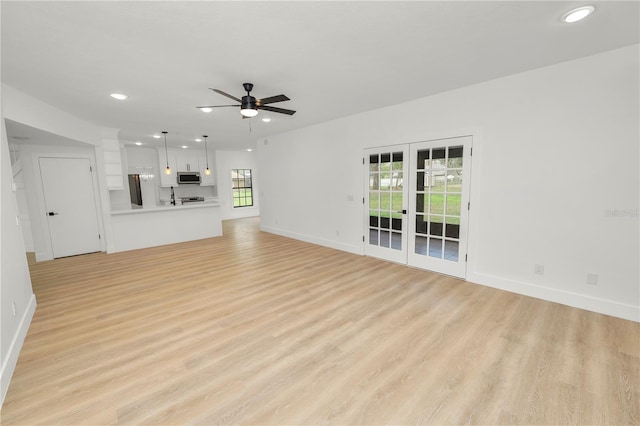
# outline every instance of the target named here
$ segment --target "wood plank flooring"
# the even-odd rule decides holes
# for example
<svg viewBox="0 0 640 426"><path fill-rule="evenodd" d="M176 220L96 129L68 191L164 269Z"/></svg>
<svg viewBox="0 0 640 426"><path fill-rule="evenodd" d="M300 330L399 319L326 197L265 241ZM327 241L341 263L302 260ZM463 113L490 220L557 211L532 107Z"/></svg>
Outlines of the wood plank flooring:
<svg viewBox="0 0 640 426"><path fill-rule="evenodd" d="M640 420L640 324L467 283L456 279L260 232L257 218L225 221L223 237L109 255L101 253L30 264L38 306L1 413L3 425L58 425L311 424L638 424Z"/></svg>

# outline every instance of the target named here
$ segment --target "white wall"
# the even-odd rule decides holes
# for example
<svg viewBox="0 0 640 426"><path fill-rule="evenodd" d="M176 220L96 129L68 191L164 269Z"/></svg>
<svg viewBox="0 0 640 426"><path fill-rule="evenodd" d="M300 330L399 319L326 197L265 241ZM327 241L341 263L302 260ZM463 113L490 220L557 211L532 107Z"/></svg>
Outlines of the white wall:
<svg viewBox="0 0 640 426"><path fill-rule="evenodd" d="M2 83L2 113L3 117L29 126L78 141L97 146L101 146L101 129L91 123L76 117L68 113L19 91L11 86Z"/></svg>
<svg viewBox="0 0 640 426"><path fill-rule="evenodd" d="M12 189L12 172L4 120L0 120L1 124L0 160L1 166L0 189L2 207L0 211L1 226L0 231L0 368L0 406L4 399L18 358L19 353L35 310L36 302L32 289L30 277L25 254L25 247L20 225L17 221L18 211L16 196Z"/></svg>
<svg viewBox="0 0 640 426"><path fill-rule="evenodd" d="M638 45L596 55L345 118L258 141L261 193L261 224L265 230L357 253L363 253L362 232L362 156L364 147L392 145L467 134L474 136L468 267L466 278L470 281L633 320L640 321L639 258L639 86ZM597 286L585 284L588 272L600 275ZM533 275L533 264L544 264L545 275Z"/></svg>
<svg viewBox="0 0 640 426"><path fill-rule="evenodd" d="M221 207L221 216L222 220L237 218L256 216L260 215L260 208L259 203L260 195L260 175L258 171L256 152L238 151L216 151L216 182L218 190L218 196ZM251 207L233 208L233 204L231 174L231 169L252 169L253 199L254 205Z"/></svg>

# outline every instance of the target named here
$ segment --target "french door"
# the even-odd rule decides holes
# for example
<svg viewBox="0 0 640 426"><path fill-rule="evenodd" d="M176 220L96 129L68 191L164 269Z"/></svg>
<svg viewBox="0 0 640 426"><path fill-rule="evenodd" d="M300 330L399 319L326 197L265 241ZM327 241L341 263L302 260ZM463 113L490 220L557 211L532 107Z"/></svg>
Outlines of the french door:
<svg viewBox="0 0 640 426"><path fill-rule="evenodd" d="M462 278L466 276L466 265L471 148L472 136L428 141L365 151L365 162L368 186L365 197L366 217L365 254Z"/></svg>
<svg viewBox="0 0 640 426"><path fill-rule="evenodd" d="M408 144L390 147L369 149L365 150L365 181L367 185L365 192L365 254L397 262L406 262L407 252L407 229L406 216L408 205L405 180L408 175Z"/></svg>

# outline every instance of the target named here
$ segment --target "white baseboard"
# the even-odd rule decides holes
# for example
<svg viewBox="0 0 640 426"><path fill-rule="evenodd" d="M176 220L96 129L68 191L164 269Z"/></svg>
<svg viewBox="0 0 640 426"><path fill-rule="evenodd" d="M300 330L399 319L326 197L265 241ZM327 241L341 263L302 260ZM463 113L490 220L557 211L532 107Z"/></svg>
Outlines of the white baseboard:
<svg viewBox="0 0 640 426"><path fill-rule="evenodd" d="M3 361L0 372L0 410L4 400L4 399L8 390L11 378L14 372L18 359L21 350L34 314L36 307L36 302L35 295L32 294L27 307L20 321L19 326L10 344L10 347L6 357Z"/></svg>
<svg viewBox="0 0 640 426"><path fill-rule="evenodd" d="M508 279L488 274L468 272L466 280L469 282L510 292L586 310L640 323L640 306L628 304L566 291ZM362 246L351 245L309 236L266 226L261 226L262 231L332 248L359 255L364 255Z"/></svg>
<svg viewBox="0 0 640 426"><path fill-rule="evenodd" d="M360 255L364 255L362 245L353 245L320 238L307 236L309 235L300 234L280 229L261 225L261 230L265 232L287 237L294 239L319 245L343 251Z"/></svg>
<svg viewBox="0 0 640 426"><path fill-rule="evenodd" d="M519 281L511 280L488 274L476 273L469 273L467 276L467 281L485 286L507 291L569 306L628 320L636 322L640 322L640 306L631 305L581 294L536 285Z"/></svg>
<svg viewBox="0 0 640 426"><path fill-rule="evenodd" d="M259 210L254 209L248 210L238 209L241 211L234 211L225 213L221 211L221 220L225 220L238 219L252 217L260 216Z"/></svg>
<svg viewBox="0 0 640 426"><path fill-rule="evenodd" d="M35 251L35 258L37 262L51 260L53 260L53 256L52 253L45 251Z"/></svg>

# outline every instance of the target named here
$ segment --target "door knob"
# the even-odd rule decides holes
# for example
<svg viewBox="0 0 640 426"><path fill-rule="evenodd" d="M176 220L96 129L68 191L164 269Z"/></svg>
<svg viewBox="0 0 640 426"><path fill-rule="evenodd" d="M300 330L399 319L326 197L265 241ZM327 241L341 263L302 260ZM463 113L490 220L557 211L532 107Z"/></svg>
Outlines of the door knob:
<svg viewBox="0 0 640 426"><path fill-rule="evenodd" d="M57 215L60 213L54 212L48 212L48 215L51 216Z"/></svg>

